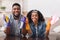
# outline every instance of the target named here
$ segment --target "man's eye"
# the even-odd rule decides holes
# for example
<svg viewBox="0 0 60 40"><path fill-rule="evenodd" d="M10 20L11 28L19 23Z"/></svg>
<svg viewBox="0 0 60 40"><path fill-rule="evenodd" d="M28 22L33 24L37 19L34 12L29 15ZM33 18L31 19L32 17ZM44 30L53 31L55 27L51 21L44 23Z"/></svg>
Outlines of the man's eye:
<svg viewBox="0 0 60 40"><path fill-rule="evenodd" d="M15 10L16 10L16 8L12 9Z"/></svg>
<svg viewBox="0 0 60 40"><path fill-rule="evenodd" d="M34 15L31 16L34 17Z"/></svg>
<svg viewBox="0 0 60 40"><path fill-rule="evenodd" d="M16 10L21 10L19 8Z"/></svg>

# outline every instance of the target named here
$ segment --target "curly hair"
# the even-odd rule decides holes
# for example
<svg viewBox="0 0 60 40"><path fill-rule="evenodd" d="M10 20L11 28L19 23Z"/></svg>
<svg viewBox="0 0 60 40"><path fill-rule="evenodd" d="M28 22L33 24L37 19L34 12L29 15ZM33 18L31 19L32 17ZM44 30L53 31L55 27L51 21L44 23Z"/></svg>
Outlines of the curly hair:
<svg viewBox="0 0 60 40"><path fill-rule="evenodd" d="M34 11L36 11L38 15L38 22L41 22L39 21L44 22L45 22L45 20L42 14L39 10L32 10L28 12L27 17L29 21L30 24L32 21L31 16Z"/></svg>

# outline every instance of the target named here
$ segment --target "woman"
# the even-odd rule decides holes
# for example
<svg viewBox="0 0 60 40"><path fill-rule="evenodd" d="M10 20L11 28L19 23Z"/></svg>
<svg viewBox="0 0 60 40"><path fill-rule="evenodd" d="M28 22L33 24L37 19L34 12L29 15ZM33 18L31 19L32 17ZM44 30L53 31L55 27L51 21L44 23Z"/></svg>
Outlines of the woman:
<svg viewBox="0 0 60 40"><path fill-rule="evenodd" d="M46 25L45 20L43 16L40 11L36 10L32 10L27 14L28 22L29 22L30 30L27 31L29 32L31 37L34 37L45 38Z"/></svg>

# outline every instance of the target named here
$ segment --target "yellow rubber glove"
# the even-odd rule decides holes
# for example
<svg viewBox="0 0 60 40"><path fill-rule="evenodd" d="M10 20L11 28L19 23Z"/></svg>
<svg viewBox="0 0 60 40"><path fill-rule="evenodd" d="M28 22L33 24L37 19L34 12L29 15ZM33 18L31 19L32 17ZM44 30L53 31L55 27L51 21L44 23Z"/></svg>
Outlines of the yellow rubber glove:
<svg viewBox="0 0 60 40"><path fill-rule="evenodd" d="M30 30L30 26L28 20L28 18L26 18L26 30Z"/></svg>
<svg viewBox="0 0 60 40"><path fill-rule="evenodd" d="M7 17L5 19L8 24L9 20L8 16L4 16Z"/></svg>
<svg viewBox="0 0 60 40"><path fill-rule="evenodd" d="M6 34L7 35L11 34L10 33L10 27L7 26L7 27L4 31ZM8 24L9 23L9 19L8 16L5 16L5 20Z"/></svg>
<svg viewBox="0 0 60 40"><path fill-rule="evenodd" d="M51 26L51 22L49 21L47 22L46 31L49 31Z"/></svg>
<svg viewBox="0 0 60 40"><path fill-rule="evenodd" d="M46 30L46 37L48 37L51 26L51 18L50 18L47 23Z"/></svg>
<svg viewBox="0 0 60 40"><path fill-rule="evenodd" d="M29 22L27 17L26 19L26 29L28 32L28 34L31 34L32 32L30 28Z"/></svg>

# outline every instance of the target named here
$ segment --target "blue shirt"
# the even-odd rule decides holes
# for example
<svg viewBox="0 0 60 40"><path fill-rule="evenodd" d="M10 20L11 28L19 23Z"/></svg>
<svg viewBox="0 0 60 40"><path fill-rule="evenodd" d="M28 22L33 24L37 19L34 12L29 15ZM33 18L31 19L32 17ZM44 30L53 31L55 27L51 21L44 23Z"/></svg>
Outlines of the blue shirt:
<svg viewBox="0 0 60 40"><path fill-rule="evenodd" d="M46 23L45 22L39 22L37 26L37 30L36 29L35 26L33 22L32 23L30 23L30 28L31 28L32 34L31 37L36 37L36 35L39 37L43 37L44 38L45 37ZM36 32L37 31L37 32ZM36 34L37 33L37 34Z"/></svg>

